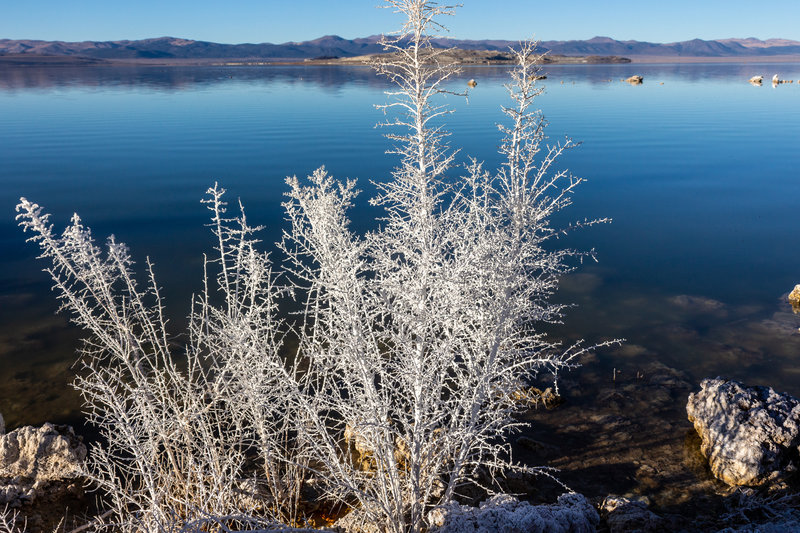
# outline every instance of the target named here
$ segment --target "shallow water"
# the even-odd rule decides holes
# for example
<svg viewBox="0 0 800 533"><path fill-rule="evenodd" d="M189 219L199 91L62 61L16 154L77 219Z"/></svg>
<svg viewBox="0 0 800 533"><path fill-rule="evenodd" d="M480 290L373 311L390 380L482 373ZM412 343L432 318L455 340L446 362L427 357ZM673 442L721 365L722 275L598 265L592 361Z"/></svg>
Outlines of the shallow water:
<svg viewBox="0 0 800 533"><path fill-rule="evenodd" d="M547 66L546 92L538 102L550 122L549 133L554 142L568 135L583 145L567 153L561 164L586 180L559 222L609 216L614 222L567 236L564 245L597 251L598 263L588 261L563 280L559 301L578 303L551 332L567 340L625 338L623 347L601 351L572 375L585 387L572 403L587 406L607 387L635 383L655 361L682 371L692 388L705 376L726 375L800 395L800 315L792 315L784 296L800 280L797 205L800 189L800 83L755 87L745 81L754 74L800 80L800 64L630 65ZM140 264L150 255L176 323L188 313L190 295L200 288L202 252L212 250L201 196L216 180L229 190L229 199L242 198L251 221L269 226L262 236L267 244L277 239L284 222L280 206L286 175L305 175L323 163L335 176L358 178L364 193L352 216L357 227L368 228L376 211L365 204L373 189L368 180L386 180L395 161L383 153L390 146L374 125L384 118L372 105L384 102L385 82L363 67L128 68L0 69L0 218L0 410L9 425L79 421L79 399L69 387L79 334L54 312L57 304L34 248L15 225L13 207L22 195L46 207L58 228L76 211L100 238L111 233L130 245ZM467 100L450 96L445 100L458 111L447 118L451 144L462 149L459 162L472 155L495 167L500 105L505 104L505 68L468 68L452 85L460 90L471 77L479 82ZM687 388L674 397L670 420L679 420ZM619 81L633 73L645 76L640 87Z"/></svg>

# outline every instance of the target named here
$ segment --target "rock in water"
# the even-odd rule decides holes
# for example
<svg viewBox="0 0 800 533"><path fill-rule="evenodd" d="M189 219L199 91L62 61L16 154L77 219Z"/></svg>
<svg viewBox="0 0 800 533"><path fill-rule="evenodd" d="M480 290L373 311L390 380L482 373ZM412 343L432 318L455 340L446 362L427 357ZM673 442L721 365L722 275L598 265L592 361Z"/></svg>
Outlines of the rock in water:
<svg viewBox="0 0 800 533"><path fill-rule="evenodd" d="M625 81L631 84L636 84L636 85L644 83L643 82L643 77L638 75L633 75L626 79Z"/></svg>
<svg viewBox="0 0 800 533"><path fill-rule="evenodd" d="M555 504L534 506L527 502L521 502L514 497L503 494L499 494L484 502L477 508L453 503L433 510L428 515L431 533L491 533L512 532L551 533L594 533L599 522L599 517L595 509L584 496L576 493L568 493L560 496Z"/></svg>
<svg viewBox="0 0 800 533"><path fill-rule="evenodd" d="M5 432L5 423L1 413L0 414L0 436L2 436Z"/></svg>
<svg viewBox="0 0 800 533"><path fill-rule="evenodd" d="M800 283L794 287L794 289L788 294L788 299L794 311L796 312L800 311ZM2 420L0 417L0 421Z"/></svg>
<svg viewBox="0 0 800 533"><path fill-rule="evenodd" d="M708 459L713 475L732 486L742 485L757 486L782 480L797 469L798 451L800 444L800 401L787 394L779 394L769 387L747 387L735 381L717 378L703 380L700 391L689 395L687 406L688 417L702 439L701 452Z"/></svg>

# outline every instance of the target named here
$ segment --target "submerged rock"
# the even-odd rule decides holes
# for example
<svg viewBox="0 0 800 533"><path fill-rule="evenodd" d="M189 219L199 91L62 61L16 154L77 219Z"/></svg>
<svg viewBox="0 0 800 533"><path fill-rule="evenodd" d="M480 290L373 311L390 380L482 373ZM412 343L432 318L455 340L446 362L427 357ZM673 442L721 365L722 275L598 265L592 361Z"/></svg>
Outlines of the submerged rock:
<svg viewBox="0 0 800 533"><path fill-rule="evenodd" d="M726 314L725 304L717 300L701 296L695 296L683 294L669 298L669 302L689 312L701 313Z"/></svg>
<svg viewBox="0 0 800 533"><path fill-rule="evenodd" d="M732 486L742 485L757 486L783 480L797 469L798 451L800 444L800 401L787 394L778 394L771 387L747 387L738 382L717 378L703 380L700 391L689 395L687 406L688 417L702 439L701 451L708 460L711 470L716 477Z"/></svg>
<svg viewBox="0 0 800 533"><path fill-rule="evenodd" d="M642 501L619 497L608 496L601 505L601 511L605 518L611 533L618 533L634 531L643 532L655 531L659 530L662 524L662 519L658 516L649 510L647 504Z"/></svg>
<svg viewBox="0 0 800 533"><path fill-rule="evenodd" d="M428 515L431 533L494 533L519 531L532 532L594 533L600 517L585 497L576 493L568 493L560 496L555 504L534 506L527 502L522 502L509 495L501 494L481 503L478 508L453 503L433 510Z"/></svg>

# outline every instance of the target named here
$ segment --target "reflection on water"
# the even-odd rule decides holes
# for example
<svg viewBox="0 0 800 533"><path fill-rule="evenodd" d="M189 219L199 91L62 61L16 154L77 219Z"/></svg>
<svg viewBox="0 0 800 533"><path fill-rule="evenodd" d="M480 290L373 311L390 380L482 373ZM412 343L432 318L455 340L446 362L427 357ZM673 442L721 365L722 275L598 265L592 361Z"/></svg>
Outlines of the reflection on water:
<svg viewBox="0 0 800 533"><path fill-rule="evenodd" d="M312 84L320 88L328 88L358 83L385 86L385 82L374 76L369 67L314 67L292 66L254 67L191 67L121 66L117 67L71 67L43 68L39 67L9 68L0 70L0 90L19 90L65 88L90 88L108 90L119 88L146 88L150 90L161 90L198 89L232 82L255 83L261 85L268 85L275 82L304 85Z"/></svg>
<svg viewBox="0 0 800 533"><path fill-rule="evenodd" d="M292 65L288 66L218 66L170 67L156 66L76 67L5 67L0 70L0 91L65 88L89 88L107 90L136 87L153 90L199 89L234 82L262 85L277 83L314 86L327 89L360 84L383 88L388 87L385 80L375 76L369 66L313 66ZM697 82L747 80L756 75L771 79L773 74L797 69L795 64L772 63L648 64L629 63L602 65L543 65L543 73L556 80L577 81L594 85L600 85L625 79L632 75L643 75L646 83L657 83L667 80L676 79L682 82ZM509 67L495 66L465 66L457 80L504 77ZM793 78L781 74L781 80Z"/></svg>
<svg viewBox="0 0 800 533"><path fill-rule="evenodd" d="M597 251L599 263L581 265L563 280L558 300L577 304L549 332L565 341L625 338L625 345L599 352L561 382L566 401L554 419L545 412L530 413L537 427L528 438L551 447L519 449L524 458L564 466L567 477L609 491L610 467L631 473L615 490L646 493L666 505L676 504L702 475L685 468L685 398L704 376L724 375L800 395L800 315L793 314L784 294L800 281L797 213L800 123L800 85L753 87L746 81L755 75L800 80L800 64L626 65L547 66L546 92L539 102L551 124L552 139L568 134L584 144L561 161L575 174L588 179L557 223L608 216L614 223L569 235L558 244ZM365 203L374 190L368 180L385 180L395 162L383 153L391 146L373 126L383 118L372 106L385 100L386 83L365 67L215 67L33 68L0 70L0 336L0 410L9 426L77 420L79 399L69 387L79 334L54 312L57 306L36 252L13 222L13 207L22 194L48 208L58 228L76 210L100 238L111 233L130 245L139 263L151 256L175 325L188 314L190 295L200 289L201 257L212 248L200 195L216 180L244 201L250 221L269 226L262 236L267 246L280 237L284 176L305 174L324 163L335 176L357 178L365 193L352 215L356 229L368 228L377 212ZM463 90L470 78L479 81L467 100L446 98L458 111L447 118L453 146L463 147L459 164L472 154L497 166L499 106L505 103L505 67L469 67L451 86ZM619 82L633 74L645 77L639 87Z"/></svg>

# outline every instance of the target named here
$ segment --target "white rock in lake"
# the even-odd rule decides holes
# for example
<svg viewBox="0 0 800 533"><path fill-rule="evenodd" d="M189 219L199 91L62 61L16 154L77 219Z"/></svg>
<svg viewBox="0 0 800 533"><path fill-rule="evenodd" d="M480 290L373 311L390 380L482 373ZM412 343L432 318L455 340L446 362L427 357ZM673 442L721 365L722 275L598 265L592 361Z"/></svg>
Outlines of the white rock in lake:
<svg viewBox="0 0 800 533"><path fill-rule="evenodd" d="M757 84L761 84L763 80L763 75L757 75L759 76L754 76L749 79L748 81L751 83Z"/></svg>
<svg viewBox="0 0 800 533"><path fill-rule="evenodd" d="M576 493L568 493L560 496L555 504L534 506L527 502L522 502L511 496L503 494L497 495L484 502L477 508L454 503L434 509L428 515L431 533L490 533L513 532L594 533L599 522L599 517L595 509L584 496Z"/></svg>
<svg viewBox="0 0 800 533"><path fill-rule="evenodd" d="M702 380L700 392L689 394L686 413L702 440L701 451L708 459L713 475L732 486L741 485L758 486L784 479L798 468L797 460L800 443L800 401L787 394L779 394L769 387L747 387L738 382L718 378Z"/></svg>

